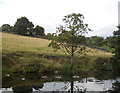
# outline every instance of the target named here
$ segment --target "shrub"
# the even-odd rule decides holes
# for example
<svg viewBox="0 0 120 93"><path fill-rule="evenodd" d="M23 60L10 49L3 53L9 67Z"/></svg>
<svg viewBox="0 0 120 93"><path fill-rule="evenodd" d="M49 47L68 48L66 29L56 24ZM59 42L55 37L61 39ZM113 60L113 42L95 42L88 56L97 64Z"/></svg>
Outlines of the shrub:
<svg viewBox="0 0 120 93"><path fill-rule="evenodd" d="M100 70L108 70L106 71L112 70L112 64L109 59L110 58L104 58L100 57L96 59L95 62L96 62L95 69Z"/></svg>

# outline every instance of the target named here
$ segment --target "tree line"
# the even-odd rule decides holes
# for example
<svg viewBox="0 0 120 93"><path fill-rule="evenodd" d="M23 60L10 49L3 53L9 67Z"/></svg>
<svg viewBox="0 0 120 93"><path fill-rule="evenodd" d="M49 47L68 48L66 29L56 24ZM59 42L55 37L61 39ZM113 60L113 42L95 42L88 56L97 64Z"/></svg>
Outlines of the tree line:
<svg viewBox="0 0 120 93"><path fill-rule="evenodd" d="M37 37L46 35L45 34L45 30L42 26L36 25L38 26L34 27L34 24L27 19L27 17L22 17L18 19L17 20L14 25L15 26L11 26L8 24L3 24L1 27L3 32L15 33L16 34L27 36L32 36Z"/></svg>

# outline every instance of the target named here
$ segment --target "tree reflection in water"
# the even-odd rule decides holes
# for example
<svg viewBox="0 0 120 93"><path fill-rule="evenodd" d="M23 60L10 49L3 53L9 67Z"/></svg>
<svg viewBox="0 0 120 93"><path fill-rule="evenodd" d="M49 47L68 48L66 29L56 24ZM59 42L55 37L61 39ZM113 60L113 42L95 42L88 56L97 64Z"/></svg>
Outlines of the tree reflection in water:
<svg viewBox="0 0 120 93"><path fill-rule="evenodd" d="M46 91L48 90L43 91L40 89L44 89L42 88L46 86L41 86L37 85L39 86L25 86L15 87L11 88L13 89L13 93L41 93L45 92L49 93L47 92L51 93L55 92L53 93L62 93L60 92L65 93L89 93L88 90L87 92L83 86L83 90L81 86L81 88L78 86L77 86L76 82L72 81L70 82L65 83L67 84L61 84L64 86L60 86L62 87L58 90L56 90L48 91L50 90ZM94 90L94 93L119 93L120 91L120 83L116 81L116 82L112 84L112 88L114 89L106 91L96 92ZM62 83L60 82L56 84L59 85L59 83ZM51 84L50 82L47 86L49 86L49 84ZM92 83L92 81L89 82ZM56 83L55 81L54 84ZM92 93L91 91L90 93Z"/></svg>
<svg viewBox="0 0 120 93"><path fill-rule="evenodd" d="M118 82L115 83L114 82L112 88L113 86L113 90L110 90L109 93L120 93L120 83Z"/></svg>
<svg viewBox="0 0 120 93"><path fill-rule="evenodd" d="M12 88L14 93L29 93L33 92L33 91L32 87L28 86L22 86L20 87L14 87Z"/></svg>
<svg viewBox="0 0 120 93"><path fill-rule="evenodd" d="M61 79L57 79L55 78L56 74L54 75L46 75L50 78L45 79L41 79L42 75L35 74L34 76L33 74L31 75L27 74L23 75L18 74L20 75L12 74L14 75L10 75L10 77L3 77L3 88L8 88L12 87L13 91L13 93L41 93L43 91L47 91L47 88L48 89L52 88L54 89L50 91L52 92L54 92L52 91L59 93L63 92L65 93L69 92L70 93L89 93L88 91L90 90L87 90L91 88L94 89L102 89L104 85L104 84L104 83L108 83L106 84L105 85L106 86L110 85L110 87L105 87L105 89L110 89L108 88L112 87L113 89L114 90L109 90L109 91L107 90L107 92L108 93L120 93L120 78L117 79L116 76L114 77L111 76L113 75L105 76L101 74L101 78L100 76L96 76L96 78L95 79L93 75L93 77L89 77L85 75L86 76L80 75L82 76L78 78L80 79L74 79L72 75L66 76L66 75L64 76L63 74L63 76L59 74L62 78ZM22 76L26 78L24 81L19 78ZM46 86L50 86L46 88L45 88ZM103 93L105 92L100 92ZM118 83L117 81L118 79ZM70 78L71 77L73 78ZM83 77L85 78L82 78ZM106 82L103 82L104 81ZM86 86L83 86L84 85ZM85 89L86 88L88 89ZM43 89L45 90L42 90ZM49 91L51 90L48 90Z"/></svg>
<svg viewBox="0 0 120 93"><path fill-rule="evenodd" d="M69 87L68 89L69 86L65 86L59 91L60 90L54 91L42 91L37 88L37 91L33 91L33 88L28 86L17 87L11 88L13 89L13 93L37 93L48 92L52 93L50 92L54 93L52 92L58 93L62 93L60 92L65 93L85 93L85 91L83 91L76 86L74 86L74 82L71 82L70 86L71 85L70 89ZM35 87L34 89L36 90ZM69 85L69 84L68 83L68 85Z"/></svg>

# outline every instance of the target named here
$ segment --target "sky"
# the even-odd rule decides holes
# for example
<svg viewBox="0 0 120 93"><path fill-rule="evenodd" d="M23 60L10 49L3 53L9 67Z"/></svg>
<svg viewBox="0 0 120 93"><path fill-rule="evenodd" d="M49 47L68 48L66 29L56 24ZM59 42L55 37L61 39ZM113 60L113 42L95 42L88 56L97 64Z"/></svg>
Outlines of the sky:
<svg viewBox="0 0 120 93"><path fill-rule="evenodd" d="M73 13L79 13L83 14L85 18L84 21L84 22L88 24L89 28L93 30L93 31L88 33L86 36L95 36L95 35L104 37L111 36L113 32L114 31L118 28L115 27L118 25L118 3L120 0L0 0L0 26L2 26L4 24L9 24L13 27L18 18L22 17L23 16L27 17L35 26L38 25L44 27L45 31L45 33L55 33L56 31L56 27L58 27L63 24L62 18L63 20L64 16Z"/></svg>
<svg viewBox="0 0 120 93"><path fill-rule="evenodd" d="M119 15L118 19L118 23L120 26L120 2L119 0L118 7L118 17Z"/></svg>

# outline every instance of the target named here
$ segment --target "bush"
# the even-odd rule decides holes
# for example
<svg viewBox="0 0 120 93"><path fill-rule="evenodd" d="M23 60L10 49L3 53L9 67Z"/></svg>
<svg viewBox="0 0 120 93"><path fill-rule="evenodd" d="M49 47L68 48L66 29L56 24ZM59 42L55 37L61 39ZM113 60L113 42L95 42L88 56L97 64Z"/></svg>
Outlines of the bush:
<svg viewBox="0 0 120 93"><path fill-rule="evenodd" d="M42 71L44 68L45 67L41 64L28 64L30 65L26 66L24 70L26 71L24 72L42 72Z"/></svg>
<svg viewBox="0 0 120 93"><path fill-rule="evenodd" d="M73 66L69 63L71 62L66 62L63 64L62 71L65 72L71 72L71 67Z"/></svg>
<svg viewBox="0 0 120 93"><path fill-rule="evenodd" d="M106 71L112 70L112 64L109 59L110 58L102 58L100 57L95 60L96 63L95 68L98 70L108 70Z"/></svg>
<svg viewBox="0 0 120 93"><path fill-rule="evenodd" d="M112 66L113 66L113 70L116 72L119 72L120 70L120 60L117 59L113 57L111 60Z"/></svg>

